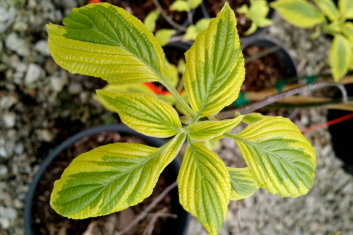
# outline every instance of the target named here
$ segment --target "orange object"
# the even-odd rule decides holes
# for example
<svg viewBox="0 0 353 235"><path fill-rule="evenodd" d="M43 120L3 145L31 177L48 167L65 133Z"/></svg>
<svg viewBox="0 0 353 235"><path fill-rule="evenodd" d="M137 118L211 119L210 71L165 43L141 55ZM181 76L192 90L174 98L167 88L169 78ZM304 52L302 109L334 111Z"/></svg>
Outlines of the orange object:
<svg viewBox="0 0 353 235"><path fill-rule="evenodd" d="M327 127L347 120L353 118L353 113L351 113L346 115L345 115L341 117L328 121L320 124L314 125L310 127L306 128L301 131L303 134L319 129L324 128L322 127Z"/></svg>
<svg viewBox="0 0 353 235"><path fill-rule="evenodd" d="M171 93L169 91L165 91L161 89L157 86L151 82L148 82L144 83L144 85L151 89L155 94L162 95L166 95Z"/></svg>
<svg viewBox="0 0 353 235"><path fill-rule="evenodd" d="M89 0L88 4L100 3L102 1L98 0Z"/></svg>

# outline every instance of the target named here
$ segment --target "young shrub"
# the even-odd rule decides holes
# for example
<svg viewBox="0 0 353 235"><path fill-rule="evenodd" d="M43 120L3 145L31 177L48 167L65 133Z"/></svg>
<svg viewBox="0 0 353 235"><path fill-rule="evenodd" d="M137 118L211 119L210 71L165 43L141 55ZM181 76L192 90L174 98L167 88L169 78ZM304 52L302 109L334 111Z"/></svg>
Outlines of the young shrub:
<svg viewBox="0 0 353 235"><path fill-rule="evenodd" d="M134 143L115 143L99 147L76 157L56 182L51 197L51 206L58 213L69 218L78 219L105 215L122 210L139 203L151 194L162 171L177 155L186 140L187 145L177 181L181 204L189 212L196 217L210 234L217 234L220 230L228 209L229 200L238 200L249 196L259 188L263 188L274 194L278 194L284 197L295 197L306 194L312 186L316 162L315 150L291 121L282 117L268 117L257 114L239 115L229 120L217 120L216 115L226 106L232 103L237 98L245 74L244 61L236 28L236 18L227 3L215 19L211 20L207 29L199 34L190 50L186 54L186 64L184 79L186 96L180 96L173 86L173 80L169 76L166 58L160 45L150 31L137 19L124 10L106 3L85 6L74 10L64 21L64 26L50 24L46 26L49 34L49 47L53 57L58 64L71 72L100 77L105 80L112 86L121 86L152 81L162 83L174 97L178 111L186 115L181 117L175 108L153 95L138 88L136 92L131 93L129 89L106 89L97 91L97 96L108 109L117 112L125 124L139 132L150 136L170 139L163 147L156 148ZM238 145L247 164L247 168L227 168L222 160L208 147L210 142L224 137L233 139ZM235 134L230 131L241 122L246 122L248 126L240 132Z"/></svg>
<svg viewBox="0 0 353 235"><path fill-rule="evenodd" d="M322 32L332 35L333 37L329 53L329 63L335 81L338 81L346 75L349 69L353 69L353 23L347 21L353 19L353 0L338 0L338 9L333 0L313 0L317 6L306 0L277 0L270 5L277 10L286 20L297 27L306 28L316 27L316 31L312 36L317 37L321 31Z"/></svg>

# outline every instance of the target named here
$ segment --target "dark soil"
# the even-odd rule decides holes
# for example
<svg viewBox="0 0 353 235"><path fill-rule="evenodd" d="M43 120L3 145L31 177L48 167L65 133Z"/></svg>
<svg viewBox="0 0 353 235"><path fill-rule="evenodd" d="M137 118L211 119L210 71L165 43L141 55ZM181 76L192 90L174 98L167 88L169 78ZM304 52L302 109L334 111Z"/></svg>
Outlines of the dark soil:
<svg viewBox="0 0 353 235"><path fill-rule="evenodd" d="M57 214L52 210L49 204L50 198L50 194L52 190L54 181L60 178L63 171L75 157L98 146L116 142L123 142L144 143L141 139L135 136L123 136L118 133L112 132L106 132L86 137L82 139L63 152L55 160L44 174L39 182L34 200L33 211L35 234L51 235L62 234L77 235L82 234L87 230L95 232L91 234L113 234L114 231L120 230L127 226L130 222L152 202L154 198L160 194L166 187L172 183L175 179L168 179L163 172L152 195L141 203L136 206L127 209L118 213L114 213L110 215L82 220L74 220L68 219ZM171 214L175 213L175 209L171 202L172 200L172 193L170 193L151 211L151 215L134 227L127 235L142 234L148 225L153 214L162 210L166 213ZM156 219L154 226L153 234L165 234L166 230L175 219L170 217ZM173 202L178 199L173 197Z"/></svg>
<svg viewBox="0 0 353 235"><path fill-rule="evenodd" d="M105 0L105 2L108 2L112 4L123 8L131 12L131 13L142 21L143 21L148 14L152 11L156 9L156 8L152 0L136 0L132 1L126 0ZM179 24L183 24L186 20L187 16L185 12L170 11L169 9L170 5L174 2L171 0L159 0L159 2L164 10L173 20ZM171 28L173 27L160 15L160 16L156 23L156 30L160 29Z"/></svg>
<svg viewBox="0 0 353 235"><path fill-rule="evenodd" d="M243 36L245 32L249 29L251 25L251 21L245 17L245 15L240 13L235 10L241 7L241 6L245 4L249 6L250 6L250 1L248 0L228 0L228 2L230 6L234 11L237 19L237 28L239 36ZM206 0L204 3L209 14L211 18L216 17L216 16L223 7L226 1L225 1Z"/></svg>
<svg viewBox="0 0 353 235"><path fill-rule="evenodd" d="M246 63L245 65L246 73L245 80L242 86L242 91L258 91L269 88L275 88L276 82L286 77L286 72L283 63L281 63L280 58L274 53L272 53L252 61ZM244 56L245 58L249 57L254 56L267 49L262 47L256 46L249 46L243 50Z"/></svg>

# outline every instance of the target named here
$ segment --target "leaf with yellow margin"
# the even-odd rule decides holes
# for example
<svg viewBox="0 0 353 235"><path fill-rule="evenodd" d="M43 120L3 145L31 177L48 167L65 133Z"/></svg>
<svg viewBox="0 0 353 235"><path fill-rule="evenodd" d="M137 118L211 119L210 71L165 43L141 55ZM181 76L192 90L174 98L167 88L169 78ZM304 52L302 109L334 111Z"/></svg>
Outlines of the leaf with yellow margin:
<svg viewBox="0 0 353 235"><path fill-rule="evenodd" d="M74 9L64 20L64 27L58 25L48 24L47 27L49 37L48 44L51 53L55 61L61 66L71 72L98 77L100 77L112 84L123 84L154 81L158 81L163 82L167 81L166 61L164 53L160 45L154 36L143 24L143 23L123 9L106 3L100 3L98 4L89 4L83 7Z"/></svg>
<svg viewBox="0 0 353 235"><path fill-rule="evenodd" d="M245 75L244 60L236 27L236 19L233 11L227 2L223 8L216 17L210 21L208 28L199 34L191 48L186 53L186 68L184 76L184 84L188 99L193 110L198 113L199 117L215 114L234 101L238 97L239 91Z"/></svg>
<svg viewBox="0 0 353 235"><path fill-rule="evenodd" d="M122 210L139 203L151 194L163 169L175 158L181 147L185 139L185 134L181 133L172 139L166 144L159 149L140 144L130 143L117 143L102 146L80 155L73 160L71 164L67 167L59 180L55 181L50 203L52 208L59 214L72 219L81 219L105 215Z"/></svg>
<svg viewBox="0 0 353 235"><path fill-rule="evenodd" d="M248 167L251 173L259 186L268 190L274 194L278 194L285 197L295 197L306 194L312 186L315 173L316 163L316 155L314 149L306 138L302 135L300 131L289 119L281 117L274 117L264 116L257 121L250 123L246 128L236 135L231 134L227 134L227 136L234 139L238 145Z"/></svg>

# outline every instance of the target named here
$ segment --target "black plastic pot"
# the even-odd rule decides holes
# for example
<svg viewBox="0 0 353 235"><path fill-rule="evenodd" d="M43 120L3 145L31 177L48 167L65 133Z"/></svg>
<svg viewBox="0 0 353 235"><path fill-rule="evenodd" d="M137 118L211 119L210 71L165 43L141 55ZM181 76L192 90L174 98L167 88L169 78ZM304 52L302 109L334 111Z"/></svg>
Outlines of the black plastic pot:
<svg viewBox="0 0 353 235"><path fill-rule="evenodd" d="M283 46L281 46L276 42L270 39L266 38L254 38L252 39L242 43L242 48L246 48L250 46L257 46L268 49L276 47L280 47L280 48L273 52L280 59L281 63L285 69L284 74L285 72L285 77L283 78L294 78L298 76L298 73L296 68L296 64L293 59L288 52Z"/></svg>
<svg viewBox="0 0 353 235"><path fill-rule="evenodd" d="M50 164L66 149L78 141L85 137L104 132L117 132L124 135L131 135L138 136L150 146L159 147L163 145L166 141L164 140L145 136L123 125L109 125L105 126L98 126L83 131L71 137L59 145L48 155L35 175L33 179L26 197L24 213L24 217L25 235L36 235L33 225L33 201L38 184L42 176ZM186 233L189 218L189 214L183 209L178 200L178 193L177 189L173 189L170 194L172 199L173 206L178 217L172 221L174 221L170 228L168 227L169 231L168 234L183 235ZM167 171L171 182L175 181L177 177L180 166L179 160L175 159L172 163L168 165L165 171Z"/></svg>
<svg viewBox="0 0 353 235"><path fill-rule="evenodd" d="M274 41L271 40L266 38L252 38L254 39L248 41L244 43L242 43L242 46L243 50L251 46L256 46L267 49L277 49L272 52L268 54L275 54L278 58L280 65L278 66L282 67L283 71L283 75L278 82L283 82L280 84L284 84L295 83L298 81L298 75L295 62L285 48L284 48ZM296 116L297 110L298 109L294 109L280 115L286 116L291 119ZM281 86L278 86L279 92Z"/></svg>
<svg viewBox="0 0 353 235"><path fill-rule="evenodd" d="M329 126L329 131L331 135L331 140L334 151L337 157L341 159L344 163L343 168L349 173L353 175L353 157L352 142L353 122L352 118L345 121ZM328 110L327 120L333 120L342 117L346 115L352 114L352 112L340 110ZM348 84L350 85L345 85L347 92L348 96L353 97L353 84ZM337 97L338 98L340 97L340 93Z"/></svg>

